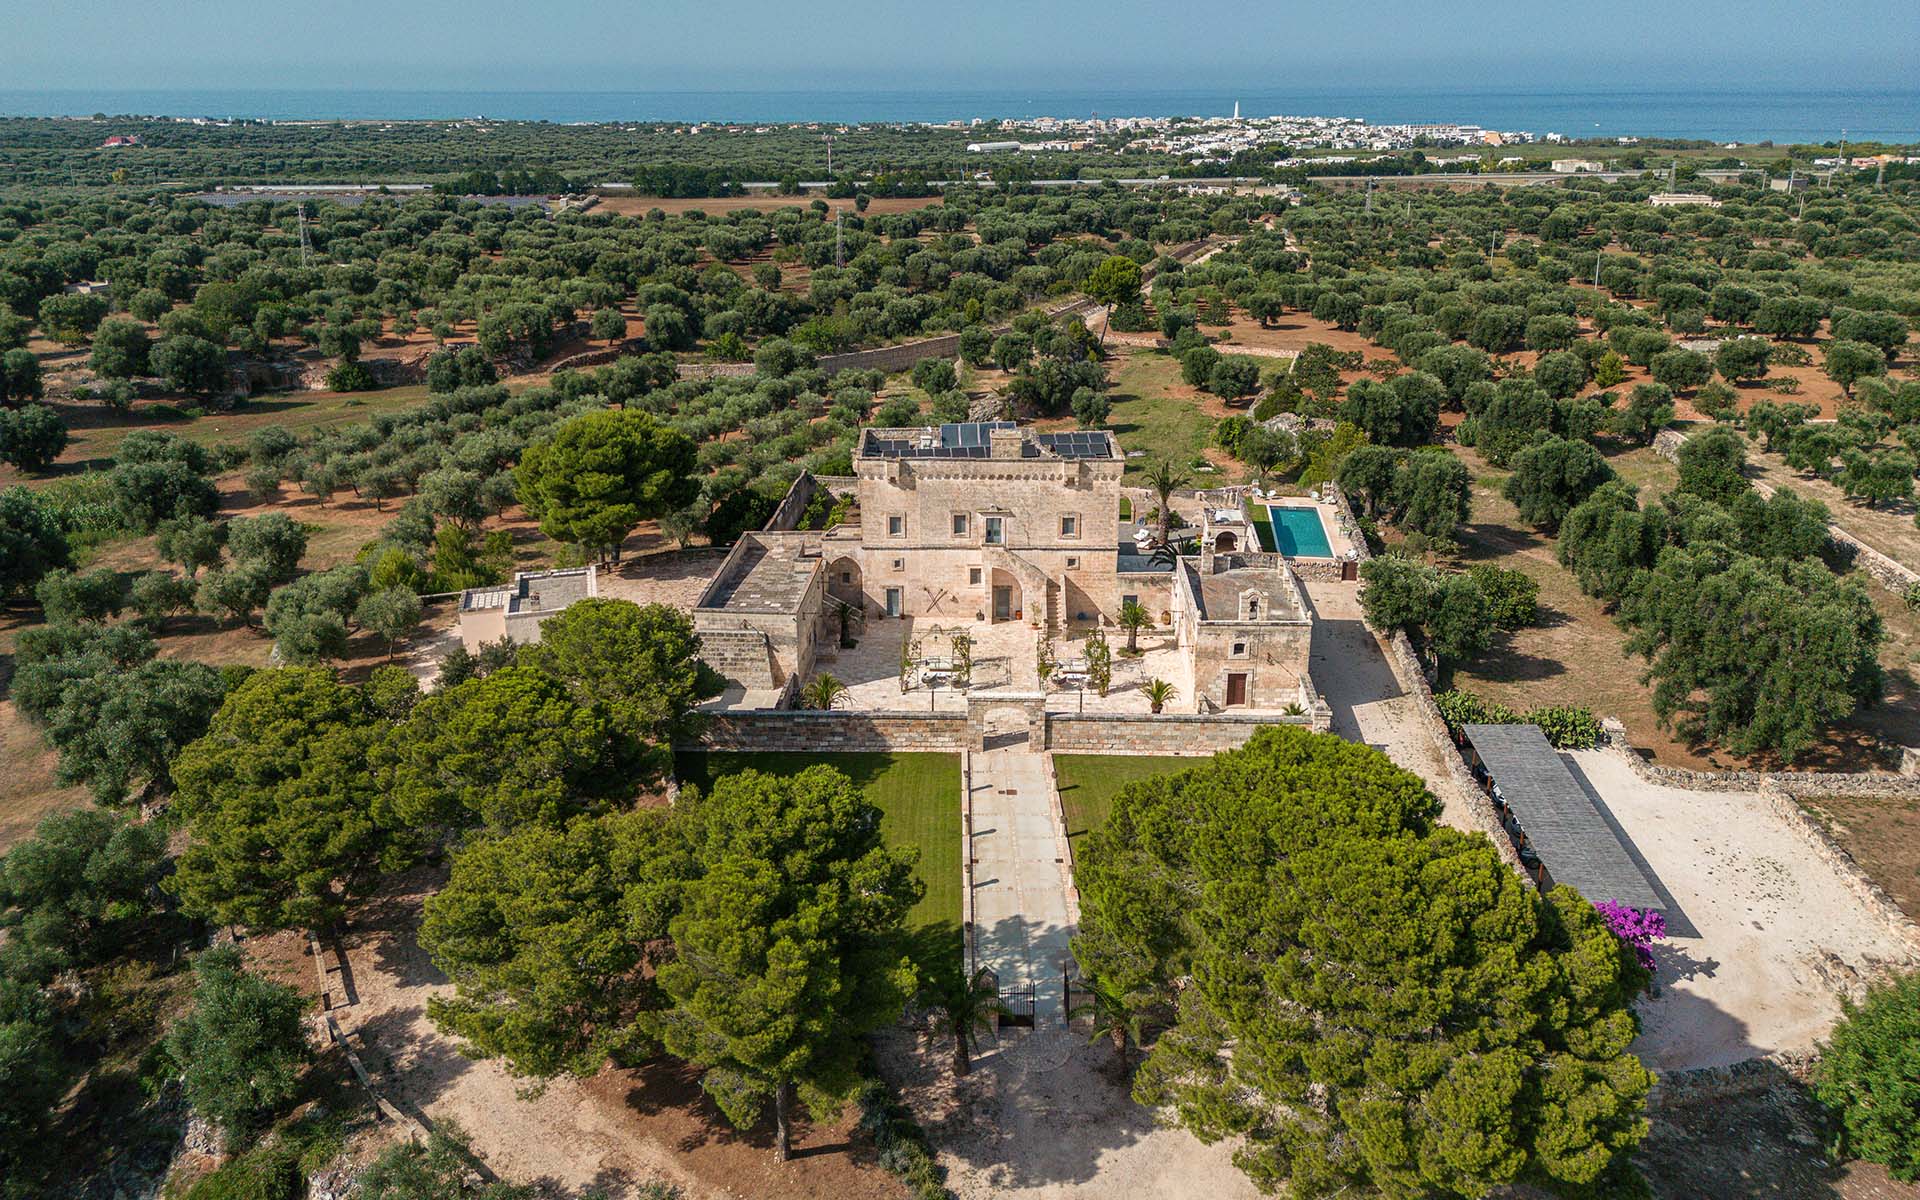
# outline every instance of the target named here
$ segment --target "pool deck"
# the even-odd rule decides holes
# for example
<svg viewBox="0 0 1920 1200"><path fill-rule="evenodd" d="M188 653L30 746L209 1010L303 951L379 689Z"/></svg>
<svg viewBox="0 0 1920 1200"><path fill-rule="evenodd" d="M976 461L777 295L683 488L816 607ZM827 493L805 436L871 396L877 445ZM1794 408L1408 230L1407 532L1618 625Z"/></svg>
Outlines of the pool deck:
<svg viewBox="0 0 1920 1200"><path fill-rule="evenodd" d="M1286 557L1310 561L1330 561L1346 557L1351 548L1349 541L1336 530L1329 506L1304 499L1281 498L1258 500L1248 498L1249 519L1261 541L1264 549L1282 553L1277 541L1278 532L1270 514L1275 510L1310 510L1317 518L1328 550L1323 554L1287 554Z"/></svg>

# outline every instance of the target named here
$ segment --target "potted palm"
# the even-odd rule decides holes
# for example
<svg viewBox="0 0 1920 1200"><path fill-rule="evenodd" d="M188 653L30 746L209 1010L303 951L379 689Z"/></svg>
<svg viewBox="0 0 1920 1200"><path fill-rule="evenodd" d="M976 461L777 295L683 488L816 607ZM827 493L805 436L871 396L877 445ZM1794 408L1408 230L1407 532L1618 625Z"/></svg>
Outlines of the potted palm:
<svg viewBox="0 0 1920 1200"><path fill-rule="evenodd" d="M847 693L847 686L830 673L822 673L810 681L803 689L801 695L802 702L807 708L819 710L831 710L839 699Z"/></svg>
<svg viewBox="0 0 1920 1200"><path fill-rule="evenodd" d="M1147 681L1143 688L1143 692L1149 703L1151 712L1157 715L1162 713L1165 705L1177 696L1177 688L1167 680L1154 678Z"/></svg>

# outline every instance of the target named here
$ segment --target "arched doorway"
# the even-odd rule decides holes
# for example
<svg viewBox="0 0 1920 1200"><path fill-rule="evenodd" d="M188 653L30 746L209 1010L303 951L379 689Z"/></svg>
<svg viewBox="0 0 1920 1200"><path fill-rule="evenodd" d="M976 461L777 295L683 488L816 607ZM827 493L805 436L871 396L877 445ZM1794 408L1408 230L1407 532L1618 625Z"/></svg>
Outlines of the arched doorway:
<svg viewBox="0 0 1920 1200"><path fill-rule="evenodd" d="M857 608L864 608L863 573L859 562L850 556L844 556L834 560L829 564L827 574L827 592L832 598Z"/></svg>
<svg viewBox="0 0 1920 1200"><path fill-rule="evenodd" d="M994 624L1024 619L1023 590L1019 581L1011 572L996 567L991 571L989 605L989 618Z"/></svg>
<svg viewBox="0 0 1920 1200"><path fill-rule="evenodd" d="M1047 738L1044 694L973 694L967 699L970 739L975 749L982 752L1012 746L1024 746L1036 750L1044 749Z"/></svg>
<svg viewBox="0 0 1920 1200"><path fill-rule="evenodd" d="M1223 530L1216 535L1213 548L1216 553L1231 553L1237 551L1237 535L1231 531Z"/></svg>

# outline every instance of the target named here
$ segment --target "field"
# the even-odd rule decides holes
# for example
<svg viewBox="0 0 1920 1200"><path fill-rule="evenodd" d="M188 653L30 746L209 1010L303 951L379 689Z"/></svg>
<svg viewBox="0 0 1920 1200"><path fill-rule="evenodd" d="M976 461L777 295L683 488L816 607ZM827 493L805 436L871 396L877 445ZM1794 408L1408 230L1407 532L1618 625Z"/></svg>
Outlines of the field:
<svg viewBox="0 0 1920 1200"><path fill-rule="evenodd" d="M1920 526L1915 523L1916 505L1911 501L1890 501L1871 507L1846 497L1841 489L1824 479L1802 473L1787 466L1780 455L1761 451L1762 440L1751 439L1748 458L1751 476L1774 487L1789 487L1802 496L1820 500L1827 505L1833 521L1868 545L1912 569L1920 570Z"/></svg>
<svg viewBox="0 0 1920 1200"><path fill-rule="evenodd" d="M1074 755L1056 754L1053 759L1069 839L1081 839L1105 822L1116 793L1128 783L1172 773L1198 765L1205 760L1194 758L1123 755Z"/></svg>
<svg viewBox="0 0 1920 1200"><path fill-rule="evenodd" d="M827 764L845 773L882 813L882 833L893 846L918 848L920 857L916 872L926 887L926 895L909 913L909 926L917 935L957 933L961 922L960 773L957 755L933 753L689 753L677 756L676 771L682 783L708 790L715 779L750 768L777 775L795 774L813 765Z"/></svg>
<svg viewBox="0 0 1920 1200"><path fill-rule="evenodd" d="M1231 412L1219 399L1182 382L1179 362L1164 352L1129 348L1116 355L1112 368L1111 413L1107 425L1125 450L1145 450L1146 457L1127 460L1124 483L1138 485L1148 465L1167 455L1184 469L1197 458L1214 464L1218 473L1194 476L1194 485L1211 486L1236 481L1245 474L1240 465L1211 442L1217 421Z"/></svg>
<svg viewBox="0 0 1920 1200"><path fill-rule="evenodd" d="M1474 474L1473 520L1460 531L1461 566L1484 562L1525 572L1540 584L1541 621L1537 626L1497 638L1490 653L1452 671L1451 685L1478 693L1517 709L1564 703L1588 705L1598 715L1619 717L1634 744L1665 764L1701 769L1779 768L1770 761L1749 762L1712 747L1689 746L1659 725L1652 708L1650 689L1639 681L1646 662L1625 651L1625 635L1599 601L1582 593L1572 575L1556 561L1553 539L1525 525L1498 490L1507 473L1487 466L1473 450L1453 447ZM1875 740L1912 741L1920 727L1920 689L1915 688L1913 659L1920 653L1920 627L1894 596L1862 577L1889 631L1880 659L1889 676L1886 701L1832 728L1826 740L1795 765L1812 770L1866 770L1876 767ZM1647 449L1610 450L1609 461L1622 477L1640 487L1642 504L1651 502L1676 484L1676 468Z"/></svg>

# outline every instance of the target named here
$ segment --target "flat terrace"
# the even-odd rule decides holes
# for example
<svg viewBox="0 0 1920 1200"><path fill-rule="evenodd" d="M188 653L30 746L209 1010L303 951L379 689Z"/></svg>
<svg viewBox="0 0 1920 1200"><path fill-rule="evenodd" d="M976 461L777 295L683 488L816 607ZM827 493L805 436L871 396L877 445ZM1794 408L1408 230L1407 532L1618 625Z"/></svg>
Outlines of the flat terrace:
<svg viewBox="0 0 1920 1200"><path fill-rule="evenodd" d="M1020 434L1019 457L1026 459L1119 459L1119 450L1107 431L1022 431L1014 422L967 422L917 428L870 428L863 431L855 457L881 459L992 459L994 435Z"/></svg>
<svg viewBox="0 0 1920 1200"><path fill-rule="evenodd" d="M1202 621L1239 621L1241 597L1251 589L1260 597L1259 621L1306 621L1308 616L1303 600L1284 566L1239 566L1209 574L1202 571L1194 558L1182 558L1182 564Z"/></svg>
<svg viewBox="0 0 1920 1200"><path fill-rule="evenodd" d="M752 533L743 535L721 571L700 597L698 609L766 613L795 613L819 564L818 548L799 536L770 536Z"/></svg>

